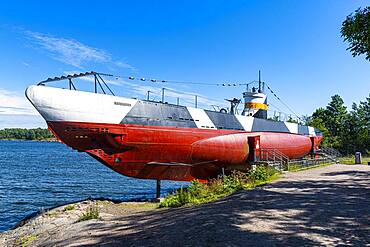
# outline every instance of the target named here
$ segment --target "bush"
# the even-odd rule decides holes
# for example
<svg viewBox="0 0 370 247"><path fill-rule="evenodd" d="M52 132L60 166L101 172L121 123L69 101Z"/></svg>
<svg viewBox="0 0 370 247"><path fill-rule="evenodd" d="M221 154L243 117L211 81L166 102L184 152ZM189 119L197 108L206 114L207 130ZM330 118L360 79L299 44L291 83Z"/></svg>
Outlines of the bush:
<svg viewBox="0 0 370 247"><path fill-rule="evenodd" d="M63 211L69 211L75 209L75 205L73 204L69 205L68 205L64 207Z"/></svg>
<svg viewBox="0 0 370 247"><path fill-rule="evenodd" d="M78 222L84 221L92 219L98 219L99 217L99 210L96 206L92 206L88 208L87 209L80 217L79 216Z"/></svg>
<svg viewBox="0 0 370 247"><path fill-rule="evenodd" d="M29 244L37 239L37 236L35 235L27 235L22 237L16 241L16 244L19 246L25 247L29 245Z"/></svg>
<svg viewBox="0 0 370 247"><path fill-rule="evenodd" d="M247 173L243 173L238 171L234 171L229 175L210 180L206 183L202 183L197 180L192 181L188 187L179 189L172 194L166 196L160 204L160 207L179 207L190 204L197 204L209 202L225 196L237 191L249 188L252 188L258 184L264 183L278 171L274 170L269 170L262 166L258 166L256 169Z"/></svg>
<svg viewBox="0 0 370 247"><path fill-rule="evenodd" d="M259 165L261 166L257 166L256 169L251 169L248 174L248 178L250 179L252 183L261 182L265 182L267 181L269 176L268 173L268 172L265 166Z"/></svg>

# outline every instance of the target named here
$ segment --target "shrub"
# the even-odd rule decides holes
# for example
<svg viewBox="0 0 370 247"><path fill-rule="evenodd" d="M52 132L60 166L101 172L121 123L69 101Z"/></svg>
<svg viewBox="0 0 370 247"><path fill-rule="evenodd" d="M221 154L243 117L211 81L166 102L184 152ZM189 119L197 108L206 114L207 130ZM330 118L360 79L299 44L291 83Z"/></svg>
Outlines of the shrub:
<svg viewBox="0 0 370 247"><path fill-rule="evenodd" d="M248 178L250 179L253 184L255 184L259 182L265 182L267 181L269 176L268 173L267 169L265 166L259 165L261 166L257 166L255 169L251 169L248 174Z"/></svg>
<svg viewBox="0 0 370 247"><path fill-rule="evenodd" d="M87 209L80 217L79 216L78 222L94 219L98 219L99 217L99 210L96 206L92 206L88 208Z"/></svg>
<svg viewBox="0 0 370 247"><path fill-rule="evenodd" d="M75 205L73 204L69 205L68 205L64 207L63 211L67 211L74 210L75 209Z"/></svg>
<svg viewBox="0 0 370 247"><path fill-rule="evenodd" d="M192 181L188 187L179 189L172 194L166 196L159 206L162 207L179 207L190 204L198 204L212 201L225 196L242 189L252 188L258 184L265 183L269 177L275 174L276 170L268 170L263 166L259 166L254 170L247 173L243 173L238 171L233 171L230 175L217 177L219 178L212 179L205 183L202 183L197 180Z"/></svg>
<svg viewBox="0 0 370 247"><path fill-rule="evenodd" d="M22 237L16 241L16 244L19 246L25 247L29 245L29 244L37 239L37 236L33 235L27 235Z"/></svg>

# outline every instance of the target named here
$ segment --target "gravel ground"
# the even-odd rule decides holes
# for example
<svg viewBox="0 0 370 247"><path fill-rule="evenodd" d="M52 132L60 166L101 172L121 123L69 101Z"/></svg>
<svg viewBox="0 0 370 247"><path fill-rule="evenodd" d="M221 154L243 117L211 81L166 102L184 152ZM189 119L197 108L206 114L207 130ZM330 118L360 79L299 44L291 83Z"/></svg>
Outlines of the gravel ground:
<svg viewBox="0 0 370 247"><path fill-rule="evenodd" d="M79 246L84 245L121 246L282 246L292 245L297 246L370 246L370 166L360 165L333 165L325 167L285 174L282 178L271 184L252 190L239 192L212 203L176 209L154 209L149 205L124 206L107 202L98 204L101 209L101 219L75 223L78 216L91 202L83 202L77 205L75 210L64 212L61 208L47 212L51 214L56 213L53 217L38 216L23 226L0 235L0 245L10 246L19 244L20 239L32 239L26 243L31 246Z"/></svg>

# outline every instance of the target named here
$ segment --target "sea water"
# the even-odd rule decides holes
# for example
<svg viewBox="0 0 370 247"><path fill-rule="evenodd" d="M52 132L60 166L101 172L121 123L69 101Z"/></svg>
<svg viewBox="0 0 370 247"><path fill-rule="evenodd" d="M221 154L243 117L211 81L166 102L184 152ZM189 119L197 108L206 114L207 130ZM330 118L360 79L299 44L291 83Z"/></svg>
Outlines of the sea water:
<svg viewBox="0 0 370 247"><path fill-rule="evenodd" d="M105 198L125 201L150 199L155 197L155 190L156 182L152 180L143 180L126 177L114 172L85 153L80 153L71 149L63 144L56 142L12 141L0 141L0 232L10 229L18 222L29 215L38 211L88 198ZM175 189L186 185L186 183L178 182L162 181L162 194L169 193Z"/></svg>

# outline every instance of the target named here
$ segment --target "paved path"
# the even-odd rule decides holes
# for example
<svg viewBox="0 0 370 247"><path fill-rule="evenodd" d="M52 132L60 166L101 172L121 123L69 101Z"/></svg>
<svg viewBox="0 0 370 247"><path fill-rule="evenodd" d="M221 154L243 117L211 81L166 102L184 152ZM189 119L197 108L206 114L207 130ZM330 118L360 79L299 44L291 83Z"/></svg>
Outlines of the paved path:
<svg viewBox="0 0 370 247"><path fill-rule="evenodd" d="M325 167L287 174L281 179L269 185L252 190L239 192L216 202L198 206L167 210L153 210L108 218L98 221L92 221L72 224L42 243L49 245L87 244L133 246L285 246L316 246L323 245L327 246L342 245L363 246L370 245L370 166L360 165L334 165Z"/></svg>

